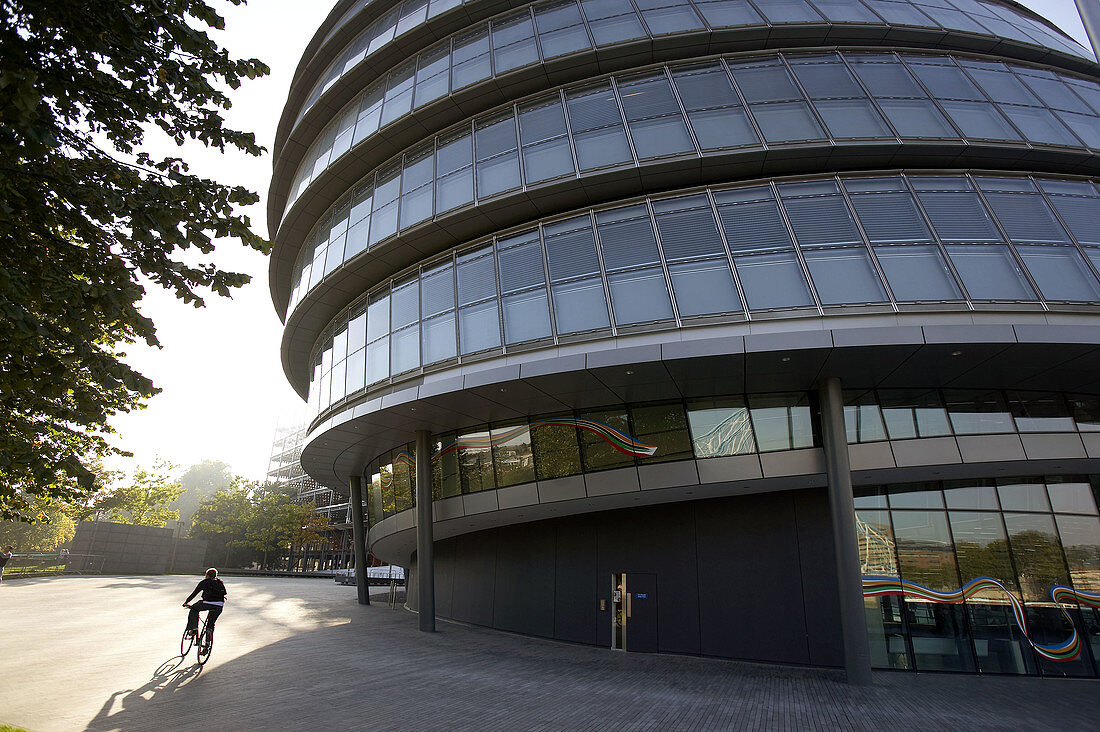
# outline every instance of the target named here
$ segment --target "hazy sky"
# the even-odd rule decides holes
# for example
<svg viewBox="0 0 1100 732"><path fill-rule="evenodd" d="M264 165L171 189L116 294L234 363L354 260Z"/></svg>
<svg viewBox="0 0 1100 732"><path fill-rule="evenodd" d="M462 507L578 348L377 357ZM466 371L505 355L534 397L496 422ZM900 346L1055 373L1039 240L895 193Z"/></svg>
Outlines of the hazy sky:
<svg viewBox="0 0 1100 732"><path fill-rule="evenodd" d="M156 322L162 349L132 346L126 360L164 390L143 409L111 420L118 430L115 443L134 453L134 460L114 461L112 467L128 470L137 465L148 466L161 457L184 468L206 459L225 461L239 475L260 480L266 472L276 423L289 424L301 418L305 406L284 379L279 356L281 326L268 293L267 258L228 241L219 247L216 260L223 268L250 273L254 280L228 300L214 296L207 298L207 307L198 311L151 287L142 310ZM226 32L217 34L218 41L236 57L259 58L271 66L271 75L245 84L233 94L234 106L227 118L235 128L255 131L261 144L270 149L294 68L306 43L332 7L333 0L255 0L241 9L218 2L226 18ZM195 172L229 183L243 185L265 196L271 172L271 156L221 155L204 150L187 152ZM1073 0L1027 0L1024 4L1045 15L1083 43L1087 43ZM265 200L248 210L255 230L266 237Z"/></svg>

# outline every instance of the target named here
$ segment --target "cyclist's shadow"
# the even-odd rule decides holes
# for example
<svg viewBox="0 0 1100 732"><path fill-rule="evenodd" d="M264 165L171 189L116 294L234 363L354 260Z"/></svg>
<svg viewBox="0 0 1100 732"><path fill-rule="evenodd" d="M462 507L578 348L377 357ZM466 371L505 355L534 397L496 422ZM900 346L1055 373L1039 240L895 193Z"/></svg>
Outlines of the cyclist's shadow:
<svg viewBox="0 0 1100 732"><path fill-rule="evenodd" d="M148 705L155 700L157 695L175 691L197 678L203 669L197 662L184 666L185 656L176 656L161 664L155 671L150 681L136 689L116 692L112 693L96 716L87 725L86 730L114 730L127 728L125 724L120 725L120 720L148 713ZM114 711L117 701L121 701L121 708Z"/></svg>

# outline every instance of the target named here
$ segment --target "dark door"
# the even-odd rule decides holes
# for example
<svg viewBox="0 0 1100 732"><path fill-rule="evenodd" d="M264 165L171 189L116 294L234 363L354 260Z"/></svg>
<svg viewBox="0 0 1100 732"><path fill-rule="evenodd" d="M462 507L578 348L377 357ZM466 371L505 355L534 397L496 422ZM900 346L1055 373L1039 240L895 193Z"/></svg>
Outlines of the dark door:
<svg viewBox="0 0 1100 732"><path fill-rule="evenodd" d="M655 574L641 574L629 573L626 577L626 650L633 652L657 652L658 647L657 587Z"/></svg>

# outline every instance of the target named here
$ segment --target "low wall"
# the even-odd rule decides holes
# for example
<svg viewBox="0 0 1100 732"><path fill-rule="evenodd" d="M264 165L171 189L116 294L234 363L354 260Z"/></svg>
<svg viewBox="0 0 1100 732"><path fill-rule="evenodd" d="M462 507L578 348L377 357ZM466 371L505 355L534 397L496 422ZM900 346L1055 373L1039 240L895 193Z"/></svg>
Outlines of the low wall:
<svg viewBox="0 0 1100 732"><path fill-rule="evenodd" d="M106 574L162 574L171 572L200 573L205 567L203 563L207 542L202 540L176 538L172 529L97 521L79 523L70 551L74 554L89 554L103 556L102 572Z"/></svg>

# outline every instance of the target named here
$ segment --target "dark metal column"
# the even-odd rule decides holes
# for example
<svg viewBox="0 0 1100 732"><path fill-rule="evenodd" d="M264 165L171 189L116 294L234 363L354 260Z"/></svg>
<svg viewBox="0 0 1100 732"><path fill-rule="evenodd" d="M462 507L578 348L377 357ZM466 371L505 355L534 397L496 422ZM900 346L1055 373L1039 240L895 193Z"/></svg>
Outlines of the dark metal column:
<svg viewBox="0 0 1100 732"><path fill-rule="evenodd" d="M362 476L353 475L349 478L354 550L356 583L358 596L358 603L364 605L370 605L368 584L366 550L365 546L366 534L363 515L362 492Z"/></svg>
<svg viewBox="0 0 1100 732"><path fill-rule="evenodd" d="M836 562L840 610L847 682L856 685L868 685L872 684L869 643L867 632L857 538L855 512L843 409L843 401L840 378L830 377L819 385L821 425Z"/></svg>
<svg viewBox="0 0 1100 732"><path fill-rule="evenodd" d="M416 430L416 490L417 546L417 582L419 617L419 630L426 632L435 632L434 559L434 545L430 445L430 433L425 430Z"/></svg>

